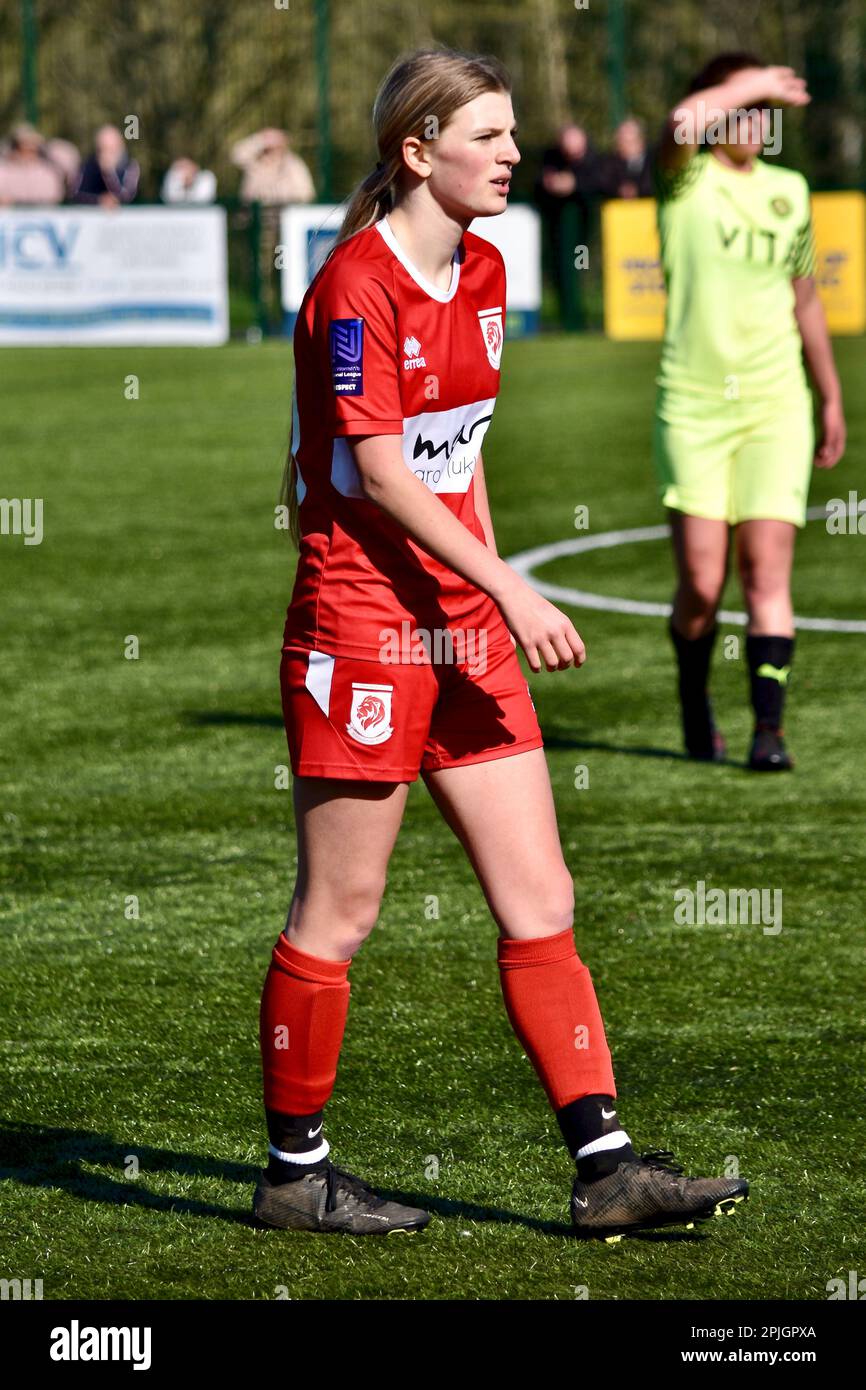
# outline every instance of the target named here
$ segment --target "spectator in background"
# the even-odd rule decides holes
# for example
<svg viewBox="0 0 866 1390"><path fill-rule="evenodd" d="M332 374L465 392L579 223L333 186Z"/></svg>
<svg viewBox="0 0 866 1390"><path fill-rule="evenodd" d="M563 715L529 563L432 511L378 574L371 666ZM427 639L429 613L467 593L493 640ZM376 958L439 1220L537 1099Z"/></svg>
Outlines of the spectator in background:
<svg viewBox="0 0 866 1390"><path fill-rule="evenodd" d="M615 132L613 152L603 160L600 183L603 196L612 198L652 197L653 189L649 152L647 148L643 126L637 119L630 117L620 123Z"/></svg>
<svg viewBox="0 0 866 1390"><path fill-rule="evenodd" d="M570 121L561 128L557 144L544 151L537 190L540 201L548 201L557 206L568 200L574 200L585 207L589 199L598 193L601 165L599 158L592 148L586 130Z"/></svg>
<svg viewBox="0 0 866 1390"><path fill-rule="evenodd" d="M83 164L73 196L75 202L93 204L105 207L116 207L131 202L137 194L140 172L138 162L130 157L123 134L116 126L104 125L96 131L94 152Z"/></svg>
<svg viewBox="0 0 866 1390"><path fill-rule="evenodd" d="M573 233L578 243L586 243L590 203L601 193L603 171L602 162L592 148L586 131L573 121L561 127L557 144L544 151L539 175L536 184L536 199L546 229L553 276L563 308L567 289L566 278L574 275L572 249L563 244L563 215L567 206L574 205L578 211Z"/></svg>
<svg viewBox="0 0 866 1390"><path fill-rule="evenodd" d="M231 159L242 171L240 198L245 203L258 203L261 207L261 227L259 249L259 266L264 308L269 321L275 318L274 299L278 307L280 300L279 287L275 273L275 254L279 236L280 208L293 203L310 203L315 197L315 189L309 169L303 160L290 149L288 135L280 129L267 128L242 139L231 148Z"/></svg>
<svg viewBox="0 0 866 1390"><path fill-rule="evenodd" d="M0 205L54 205L62 202L65 194L64 174L47 154L43 137L29 124L20 124L13 129L6 150L0 158Z"/></svg>
<svg viewBox="0 0 866 1390"><path fill-rule="evenodd" d="M56 165L63 175L65 184L64 197L71 197L78 180L81 164L81 156L77 147L70 141L60 138L53 137L46 142L44 149L47 156Z"/></svg>
<svg viewBox="0 0 866 1390"><path fill-rule="evenodd" d="M162 183L161 194L162 201L167 204L209 204L215 201L217 190L217 182L215 174L210 170L201 168L194 160L188 157L181 157L174 161L168 170Z"/></svg>
<svg viewBox="0 0 866 1390"><path fill-rule="evenodd" d="M292 203L308 203L314 201L315 189L310 172L304 161L290 149L289 138L284 131L268 127L239 141L231 149L231 161L242 170L240 197L245 202L259 202L265 205L282 206Z"/></svg>

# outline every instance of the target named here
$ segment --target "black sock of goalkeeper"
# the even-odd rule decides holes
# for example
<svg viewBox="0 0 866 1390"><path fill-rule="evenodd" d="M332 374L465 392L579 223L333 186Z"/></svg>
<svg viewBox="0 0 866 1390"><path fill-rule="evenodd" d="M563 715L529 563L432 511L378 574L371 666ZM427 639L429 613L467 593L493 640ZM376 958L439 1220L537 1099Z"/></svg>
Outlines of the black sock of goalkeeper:
<svg viewBox="0 0 866 1390"><path fill-rule="evenodd" d="M680 694L682 699L687 701L705 693L708 683L710 662L718 628L714 625L706 634L693 639L689 639L680 634L671 621L669 625L669 633L675 649L678 665Z"/></svg>
<svg viewBox="0 0 866 1390"><path fill-rule="evenodd" d="M758 636L748 635L746 641L752 703L754 711L756 726L777 730L781 728L787 684L793 658L794 638L782 636Z"/></svg>

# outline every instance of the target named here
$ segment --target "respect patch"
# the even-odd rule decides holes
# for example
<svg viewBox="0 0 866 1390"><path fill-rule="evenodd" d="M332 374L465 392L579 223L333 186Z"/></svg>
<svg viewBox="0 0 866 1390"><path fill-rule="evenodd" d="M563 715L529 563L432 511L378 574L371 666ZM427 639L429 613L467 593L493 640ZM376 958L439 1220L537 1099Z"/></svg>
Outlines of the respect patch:
<svg viewBox="0 0 866 1390"><path fill-rule="evenodd" d="M364 320L360 318L330 320L329 343L333 388L337 395L363 395L363 358Z"/></svg>

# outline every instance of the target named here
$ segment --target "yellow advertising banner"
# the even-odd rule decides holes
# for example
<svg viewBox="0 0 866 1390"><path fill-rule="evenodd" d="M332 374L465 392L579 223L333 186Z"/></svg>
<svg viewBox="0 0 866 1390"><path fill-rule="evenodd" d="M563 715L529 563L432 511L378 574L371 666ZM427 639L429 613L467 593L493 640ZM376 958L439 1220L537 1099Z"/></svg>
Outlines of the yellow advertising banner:
<svg viewBox="0 0 866 1390"><path fill-rule="evenodd" d="M616 340L638 339L649 340L660 339L663 334L665 306L665 286L659 256L659 240L656 222L656 204L653 198L606 201L603 205L601 221L604 324L606 336Z"/></svg>
<svg viewBox="0 0 866 1390"><path fill-rule="evenodd" d="M817 255L817 283L826 314L830 332L836 334L858 334L866 331L866 198L860 191L816 193L811 199Z"/></svg>
<svg viewBox="0 0 866 1390"><path fill-rule="evenodd" d="M602 209L602 234L604 321L606 336L618 340L660 340L664 323L665 295L653 198L605 202ZM866 331L866 196L856 191L813 194L812 207L817 253L817 282L831 334L858 334Z"/></svg>

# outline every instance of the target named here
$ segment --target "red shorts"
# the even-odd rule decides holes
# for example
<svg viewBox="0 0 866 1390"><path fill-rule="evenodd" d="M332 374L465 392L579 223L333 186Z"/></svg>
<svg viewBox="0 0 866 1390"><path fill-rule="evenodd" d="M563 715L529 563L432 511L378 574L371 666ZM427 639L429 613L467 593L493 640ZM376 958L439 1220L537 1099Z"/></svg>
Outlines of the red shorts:
<svg viewBox="0 0 866 1390"><path fill-rule="evenodd" d="M507 639L486 652L483 659L416 664L339 656L291 645L283 649L280 673L283 710L293 774L303 776L406 782L416 781L420 772L471 764L543 747L543 741L528 687L513 646Z"/></svg>

